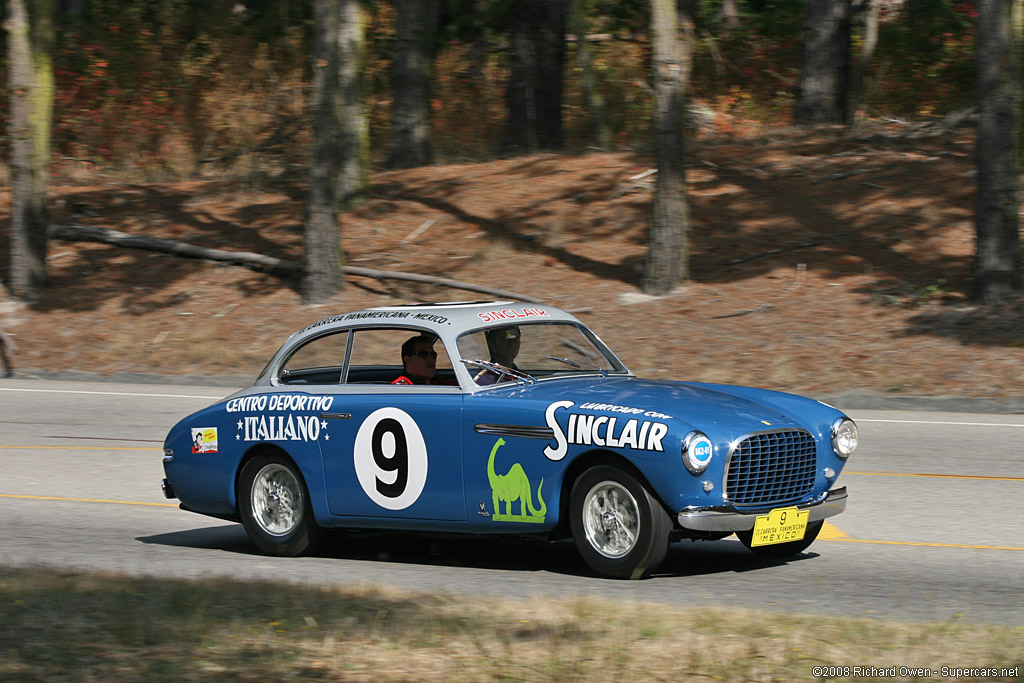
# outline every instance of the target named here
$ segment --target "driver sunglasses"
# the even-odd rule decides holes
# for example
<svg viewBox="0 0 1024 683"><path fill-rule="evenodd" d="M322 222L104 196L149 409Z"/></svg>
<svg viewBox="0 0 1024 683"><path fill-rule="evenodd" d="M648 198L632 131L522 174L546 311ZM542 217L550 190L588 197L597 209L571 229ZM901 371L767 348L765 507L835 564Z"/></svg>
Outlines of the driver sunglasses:
<svg viewBox="0 0 1024 683"><path fill-rule="evenodd" d="M409 355L423 359L430 357L436 359L438 355L436 351L424 351L420 350L422 351L415 352Z"/></svg>

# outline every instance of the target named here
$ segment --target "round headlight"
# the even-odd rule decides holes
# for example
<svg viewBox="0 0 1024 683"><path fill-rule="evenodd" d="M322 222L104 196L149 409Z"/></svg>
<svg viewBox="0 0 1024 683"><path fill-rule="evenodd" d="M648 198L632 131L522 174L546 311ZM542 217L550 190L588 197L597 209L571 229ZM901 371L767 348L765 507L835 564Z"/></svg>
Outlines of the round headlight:
<svg viewBox="0 0 1024 683"><path fill-rule="evenodd" d="M688 471L695 475L703 472L710 464L713 454L713 445L709 438L701 432L695 431L689 433L682 441L682 459Z"/></svg>
<svg viewBox="0 0 1024 683"><path fill-rule="evenodd" d="M858 430L856 424L851 420L847 418L842 418L833 423L831 429L832 439L832 443L835 453L840 457L845 459L857 448L858 442Z"/></svg>

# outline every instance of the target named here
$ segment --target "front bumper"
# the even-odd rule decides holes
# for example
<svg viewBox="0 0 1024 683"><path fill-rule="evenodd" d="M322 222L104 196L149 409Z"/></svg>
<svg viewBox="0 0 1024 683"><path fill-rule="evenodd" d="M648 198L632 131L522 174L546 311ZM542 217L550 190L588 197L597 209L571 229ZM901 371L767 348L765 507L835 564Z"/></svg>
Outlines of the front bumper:
<svg viewBox="0 0 1024 683"><path fill-rule="evenodd" d="M682 528L699 531L743 531L753 529L757 515L768 514L771 508L754 510L741 510L731 506L707 507L689 506L678 513L678 522ZM847 499L847 487L841 487L824 493L818 499L792 506L781 505L776 507L793 507L809 511L808 522L816 522L838 514L845 510Z"/></svg>

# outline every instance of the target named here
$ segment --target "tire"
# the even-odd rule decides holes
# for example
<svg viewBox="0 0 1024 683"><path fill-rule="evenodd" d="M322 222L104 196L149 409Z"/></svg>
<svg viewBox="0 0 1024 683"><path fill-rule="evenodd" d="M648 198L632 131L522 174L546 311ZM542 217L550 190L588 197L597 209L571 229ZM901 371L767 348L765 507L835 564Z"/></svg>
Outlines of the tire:
<svg viewBox="0 0 1024 683"><path fill-rule="evenodd" d="M303 480L295 465L281 454L265 453L256 456L247 462L241 471L238 493L239 505L243 524L250 539L265 554L279 556L298 556L312 548L319 536L319 529L314 520L307 490Z"/></svg>
<svg viewBox="0 0 1024 683"><path fill-rule="evenodd" d="M751 547L753 530L735 532L737 536L744 545L755 554L766 557L789 557L800 553L807 549L815 540L823 527L824 520L809 523L806 529L804 538L798 541L770 545Z"/></svg>
<svg viewBox="0 0 1024 683"><path fill-rule="evenodd" d="M661 505L634 476L615 466L600 465L587 470L574 484L570 500L570 525L577 550L590 568L607 578L642 579L660 565L667 553L672 525L669 517Z"/></svg>

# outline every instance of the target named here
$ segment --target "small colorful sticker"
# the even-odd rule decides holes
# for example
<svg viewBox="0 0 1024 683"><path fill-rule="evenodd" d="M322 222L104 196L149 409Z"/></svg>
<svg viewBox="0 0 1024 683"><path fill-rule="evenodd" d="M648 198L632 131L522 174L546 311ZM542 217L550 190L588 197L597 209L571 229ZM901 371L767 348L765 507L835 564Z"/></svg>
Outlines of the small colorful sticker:
<svg viewBox="0 0 1024 683"><path fill-rule="evenodd" d="M217 428L212 427L210 428L191 428L192 446L192 453L218 453L218 437Z"/></svg>
<svg viewBox="0 0 1024 683"><path fill-rule="evenodd" d="M689 445L689 450L694 464L700 467L706 466L710 461L713 455L713 445L708 437L702 435L693 439Z"/></svg>

